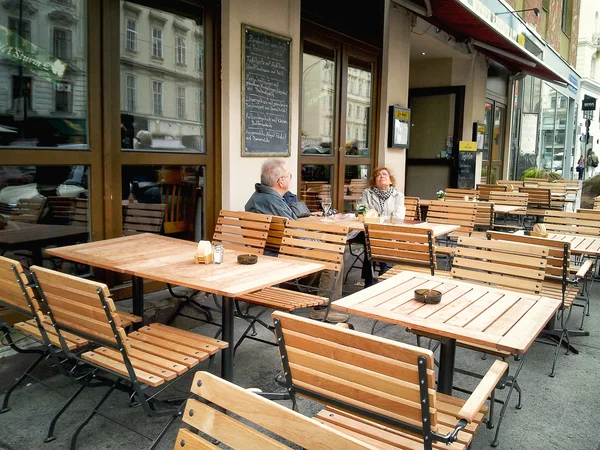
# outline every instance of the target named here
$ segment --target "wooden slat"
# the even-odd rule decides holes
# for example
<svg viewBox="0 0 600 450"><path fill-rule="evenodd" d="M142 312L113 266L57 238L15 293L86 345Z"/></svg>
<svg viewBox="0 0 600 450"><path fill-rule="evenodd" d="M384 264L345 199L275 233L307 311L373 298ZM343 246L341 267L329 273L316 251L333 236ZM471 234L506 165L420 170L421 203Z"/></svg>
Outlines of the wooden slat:
<svg viewBox="0 0 600 450"><path fill-rule="evenodd" d="M86 352L81 355L82 359L83 359L97 365L127 377L129 374L126 367L123 363L114 360L104 356L96 352L92 351L93 352ZM139 381L150 386L155 387L164 384L164 379L155 375L151 374L140 369L135 369L135 374Z"/></svg>
<svg viewBox="0 0 600 450"><path fill-rule="evenodd" d="M178 432L177 437L175 443L175 448L180 448L184 450L217 450L221 448L209 442L190 430L189 429L181 428Z"/></svg>

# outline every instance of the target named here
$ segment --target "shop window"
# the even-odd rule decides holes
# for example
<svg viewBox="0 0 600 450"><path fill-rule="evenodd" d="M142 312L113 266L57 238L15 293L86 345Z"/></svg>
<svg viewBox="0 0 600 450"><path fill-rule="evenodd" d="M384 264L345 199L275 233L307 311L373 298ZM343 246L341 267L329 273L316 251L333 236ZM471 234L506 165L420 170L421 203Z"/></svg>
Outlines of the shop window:
<svg viewBox="0 0 600 450"><path fill-rule="evenodd" d="M152 27L152 57L163 59L163 30L158 28Z"/></svg>
<svg viewBox="0 0 600 450"><path fill-rule="evenodd" d="M121 23L127 24L132 10L136 11L136 34L140 35L138 52L146 52L154 63L149 66L140 65L140 56L128 52L128 33L121 34L121 102L121 148L129 151L160 152L182 152L205 153L204 124L205 120L204 83L206 66L204 56L204 11L202 7L184 1L186 6L177 14L171 6L164 8L148 6L147 0L134 0L120 3ZM143 39L144 33L148 33L147 38Z"/></svg>
<svg viewBox="0 0 600 450"><path fill-rule="evenodd" d="M137 52L137 22L128 18L126 21L126 48L128 51Z"/></svg>
<svg viewBox="0 0 600 450"><path fill-rule="evenodd" d="M65 112L69 113L72 112L73 86L71 82L62 81L55 84L55 112Z"/></svg>
<svg viewBox="0 0 600 450"><path fill-rule="evenodd" d="M4 89L0 89L0 147L11 147L17 149L29 149L36 147L88 150L88 62L87 53L88 45L87 0L72 0L70 4L60 5L55 2L23 2L23 17L19 20L19 1L6 1L2 3L5 37L4 43L19 48L19 52L4 53L0 61L1 84ZM31 12L34 3L35 13Z"/></svg>
<svg viewBox="0 0 600 450"><path fill-rule="evenodd" d="M59 28L53 28L53 43L54 55L59 59L68 61L72 59L72 35L71 31Z"/></svg>
<svg viewBox="0 0 600 450"><path fill-rule="evenodd" d="M177 35L176 40L176 63L180 65L186 65L186 50L185 39Z"/></svg>
<svg viewBox="0 0 600 450"><path fill-rule="evenodd" d="M572 19L573 7L573 0L562 0L561 21L561 29L567 36L571 36Z"/></svg>

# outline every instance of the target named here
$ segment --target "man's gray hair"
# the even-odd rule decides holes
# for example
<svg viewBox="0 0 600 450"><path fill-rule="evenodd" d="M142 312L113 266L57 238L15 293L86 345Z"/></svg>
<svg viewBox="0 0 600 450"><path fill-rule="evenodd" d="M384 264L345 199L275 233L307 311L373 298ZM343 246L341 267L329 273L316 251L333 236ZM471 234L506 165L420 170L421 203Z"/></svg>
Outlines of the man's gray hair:
<svg viewBox="0 0 600 450"><path fill-rule="evenodd" d="M261 184L270 187L274 187L279 179L286 176L287 172L285 167L287 164L284 160L278 159L269 159L263 163L261 170Z"/></svg>

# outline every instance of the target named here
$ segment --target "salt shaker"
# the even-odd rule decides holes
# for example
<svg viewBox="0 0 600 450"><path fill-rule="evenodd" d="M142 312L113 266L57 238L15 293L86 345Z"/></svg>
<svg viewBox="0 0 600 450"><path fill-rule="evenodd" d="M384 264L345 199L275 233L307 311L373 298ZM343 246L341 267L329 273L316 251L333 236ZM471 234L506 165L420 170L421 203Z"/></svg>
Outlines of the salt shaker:
<svg viewBox="0 0 600 450"><path fill-rule="evenodd" d="M214 264L220 264L223 262L224 248L222 244L216 244L214 250L214 256L213 260Z"/></svg>

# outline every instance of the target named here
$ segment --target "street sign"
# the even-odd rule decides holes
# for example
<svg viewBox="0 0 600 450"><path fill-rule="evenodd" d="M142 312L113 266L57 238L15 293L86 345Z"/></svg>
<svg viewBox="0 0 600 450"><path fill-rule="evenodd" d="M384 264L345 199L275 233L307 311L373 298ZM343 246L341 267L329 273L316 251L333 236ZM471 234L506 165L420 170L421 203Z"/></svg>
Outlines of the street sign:
<svg viewBox="0 0 600 450"><path fill-rule="evenodd" d="M582 111L594 111L596 108L596 98L585 95L583 100L582 103Z"/></svg>

